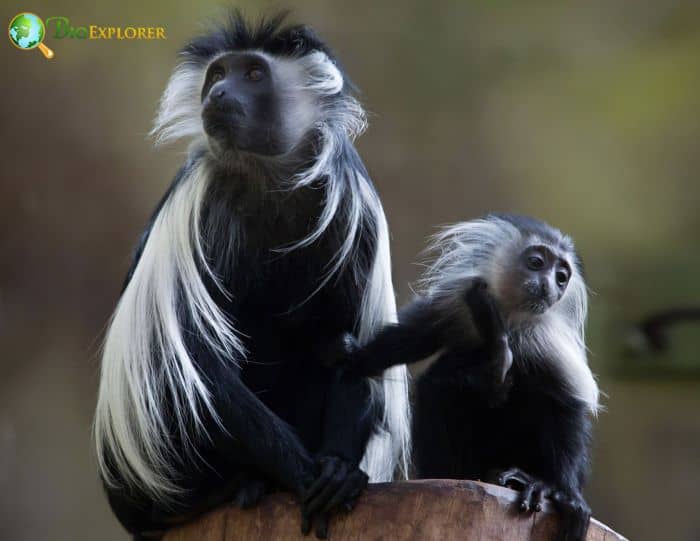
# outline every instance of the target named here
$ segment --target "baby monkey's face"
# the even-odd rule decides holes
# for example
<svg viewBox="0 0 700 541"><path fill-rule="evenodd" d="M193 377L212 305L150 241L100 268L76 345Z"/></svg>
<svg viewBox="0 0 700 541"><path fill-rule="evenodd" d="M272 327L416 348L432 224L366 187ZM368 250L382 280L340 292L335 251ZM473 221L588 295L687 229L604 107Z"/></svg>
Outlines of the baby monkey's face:
<svg viewBox="0 0 700 541"><path fill-rule="evenodd" d="M542 244L531 244L526 246L504 270L505 274L501 282L501 301L509 311L537 315L544 313L564 296L571 277L572 270L566 254L553 247Z"/></svg>

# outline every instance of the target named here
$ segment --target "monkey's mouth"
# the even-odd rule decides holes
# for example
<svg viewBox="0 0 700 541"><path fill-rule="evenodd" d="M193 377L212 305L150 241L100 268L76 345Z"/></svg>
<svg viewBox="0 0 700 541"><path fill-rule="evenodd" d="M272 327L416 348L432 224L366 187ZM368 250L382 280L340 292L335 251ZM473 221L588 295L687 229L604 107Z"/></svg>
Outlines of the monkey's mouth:
<svg viewBox="0 0 700 541"><path fill-rule="evenodd" d="M227 100L226 102L214 104L210 102L206 104L202 111L202 118L204 130L207 135L211 137L229 140L235 139L236 134L242 126L242 122L245 116L245 111L239 102L235 100Z"/></svg>
<svg viewBox="0 0 700 541"><path fill-rule="evenodd" d="M535 315L540 315L546 312L553 304L546 298L542 297L532 297L524 302L521 306L521 311L529 313Z"/></svg>

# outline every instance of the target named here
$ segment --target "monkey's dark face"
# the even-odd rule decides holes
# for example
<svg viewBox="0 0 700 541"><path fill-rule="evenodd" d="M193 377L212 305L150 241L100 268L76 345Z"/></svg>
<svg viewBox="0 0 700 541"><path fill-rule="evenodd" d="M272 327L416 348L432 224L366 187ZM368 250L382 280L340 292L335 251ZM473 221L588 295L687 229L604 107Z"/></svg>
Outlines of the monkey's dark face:
<svg viewBox="0 0 700 541"><path fill-rule="evenodd" d="M509 292L512 296L515 309L536 314L542 314L561 299L566 291L571 275L571 267L564 254L559 253L548 246L536 244L529 246L521 253L511 271Z"/></svg>
<svg viewBox="0 0 700 541"><path fill-rule="evenodd" d="M228 53L214 61L208 67L202 92L202 117L204 129L214 149L220 151L238 150L266 156L273 156L286 153L298 142L299 132L285 128L289 125L288 116L294 114L294 92L289 89L295 85L290 79L293 72L275 59L256 52Z"/></svg>

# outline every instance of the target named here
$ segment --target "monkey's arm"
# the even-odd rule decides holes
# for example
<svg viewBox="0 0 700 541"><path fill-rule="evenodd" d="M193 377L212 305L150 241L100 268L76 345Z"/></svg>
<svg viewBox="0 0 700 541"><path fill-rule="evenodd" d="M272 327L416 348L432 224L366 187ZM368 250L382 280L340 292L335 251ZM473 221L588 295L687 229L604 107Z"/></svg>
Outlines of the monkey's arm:
<svg viewBox="0 0 700 541"><path fill-rule="evenodd" d="M490 360L489 368L493 375L493 383L497 385L503 382L512 365L512 353L509 346L505 326L495 300L483 280L476 279L471 282L463 295L463 300L471 316L469 325L463 321L464 315L457 310L453 313L433 300L419 297L402 309L399 315L399 323L387 325L367 344L360 347L351 336L347 336L344 342L346 367L354 373L366 376L378 376L389 367L399 364L411 364L422 360L443 348L471 341L474 337L464 335L472 325L483 349Z"/></svg>
<svg viewBox="0 0 700 541"><path fill-rule="evenodd" d="M281 486L298 494L302 493L305 484L312 476L312 458L292 428L268 408L230 369L226 370L223 363L216 359L210 359L211 363L207 372L212 382L212 392L221 423L215 433L214 448L233 462L245 466L253 467L271 478ZM216 373L215 365L218 365L220 372Z"/></svg>
<svg viewBox="0 0 700 541"><path fill-rule="evenodd" d="M550 457L558 489L550 496L563 518L558 538L563 541L581 541L585 539L592 511L583 497L582 489L588 475L589 463L589 448L591 437L591 422L585 406L577 402L556 420L557 427L548 434L550 450L556 447L557 451Z"/></svg>
<svg viewBox="0 0 700 541"><path fill-rule="evenodd" d="M350 510L368 483L368 475L358 467L364 454L372 431L381 418L381 404L371 398L370 379L351 374L341 369L335 369L332 383L328 394L329 398L324 417L323 441L316 460L317 477L303 495L302 516L302 532L309 533L313 516L317 538L327 537L329 515L339 510Z"/></svg>
<svg viewBox="0 0 700 541"><path fill-rule="evenodd" d="M227 370L224 362L211 358L212 365L220 367L218 371L207 372L212 384L212 395L219 418L219 422L209 419L204 420L210 442L208 448L229 463L234 474L230 479L222 479L222 485L214 492L204 495L196 492L183 494L182 499L174 505L164 504L127 487L106 488L111 506L116 516L128 531L135 533L159 531L187 520L219 504L232 501L241 495L240 490L249 491L251 483L258 482L260 474L300 496L313 479L313 461L294 431L263 404L231 371Z"/></svg>
<svg viewBox="0 0 700 541"><path fill-rule="evenodd" d="M379 376L387 369L398 364L410 364L422 360L436 352L442 347L443 337L447 324L437 308L429 299L417 298L402 309L399 314L399 323L385 325L372 340L363 346L359 345L352 335L345 335L343 339L340 365L355 375L371 377Z"/></svg>
<svg viewBox="0 0 700 541"><path fill-rule="evenodd" d="M488 362L487 369L490 381L488 382L500 396L494 398L494 402L503 401L508 386L500 385L506 382L506 377L513 363L513 355L508 342L507 333L503 319L495 299L488 290L488 285L482 280L476 279L464 295L464 300L471 313L472 320Z"/></svg>
<svg viewBox="0 0 700 541"><path fill-rule="evenodd" d="M546 497L550 499L560 515L560 528L557 535L557 541L584 541L587 532L591 511L583 496L582 491L588 472L591 423L585 406L562 390L560 395L533 406L533 414L537 416L538 424L531 437L541 454L539 471L526 473L517 467L510 468L499 475L496 481L503 485L513 486L521 491L520 500L520 509L526 512L539 509L541 499ZM545 385L551 389L553 384L550 380Z"/></svg>

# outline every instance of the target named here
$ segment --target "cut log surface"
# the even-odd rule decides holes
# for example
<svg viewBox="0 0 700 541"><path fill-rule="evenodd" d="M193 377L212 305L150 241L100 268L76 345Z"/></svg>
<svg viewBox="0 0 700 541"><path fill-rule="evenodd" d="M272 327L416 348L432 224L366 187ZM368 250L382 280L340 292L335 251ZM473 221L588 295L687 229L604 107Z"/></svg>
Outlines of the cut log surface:
<svg viewBox="0 0 700 541"><path fill-rule="evenodd" d="M545 503L541 512L526 514L517 511L517 493L510 489L479 482L448 480L422 480L415 481L370 485L352 512L334 517L331 522L329 537L331 541L377 541L386 539L393 541L440 540L510 541L527 540L536 541L553 539L557 526L557 516L550 504ZM306 537L300 533L300 511L295 499L289 494L278 493L265 497L258 507L250 510L241 510L232 505L219 508L191 523L168 532L163 541L314 541L313 533ZM592 519L586 541L621 541L626 539L598 521Z"/></svg>

